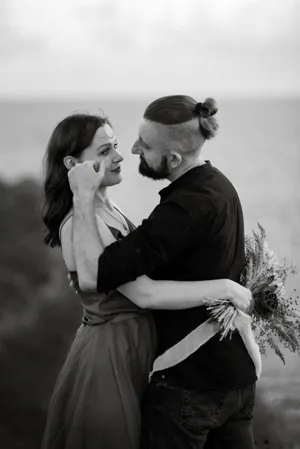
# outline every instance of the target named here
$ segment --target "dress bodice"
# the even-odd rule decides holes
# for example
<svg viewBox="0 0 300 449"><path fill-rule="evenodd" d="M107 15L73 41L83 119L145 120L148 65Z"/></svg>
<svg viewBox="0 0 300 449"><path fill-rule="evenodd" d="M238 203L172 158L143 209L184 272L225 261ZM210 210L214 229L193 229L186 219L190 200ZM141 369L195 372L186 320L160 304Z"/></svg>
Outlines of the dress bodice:
<svg viewBox="0 0 300 449"><path fill-rule="evenodd" d="M78 277L76 272L71 272L71 277L74 283L84 311L82 320L85 324L94 325L113 320L115 321L122 317L126 314L134 316L140 314L147 313L147 311L138 307L120 292L117 290L112 290L107 294L94 292L90 293L81 291L78 284Z"/></svg>
<svg viewBox="0 0 300 449"><path fill-rule="evenodd" d="M137 306L121 293L117 290L113 290L108 293L109 294L93 292L84 292L80 289L78 281L78 276L76 271L72 271L70 274L84 310L83 317L83 323L91 325L94 325L113 320L117 321L126 317L134 316L141 314L149 313L149 311L142 309ZM119 230L106 224L97 216L98 229L101 236L104 237L105 233L105 242L110 241L112 243L123 238L124 237ZM128 233L134 230L135 226L122 214L123 217L126 221L128 228Z"/></svg>

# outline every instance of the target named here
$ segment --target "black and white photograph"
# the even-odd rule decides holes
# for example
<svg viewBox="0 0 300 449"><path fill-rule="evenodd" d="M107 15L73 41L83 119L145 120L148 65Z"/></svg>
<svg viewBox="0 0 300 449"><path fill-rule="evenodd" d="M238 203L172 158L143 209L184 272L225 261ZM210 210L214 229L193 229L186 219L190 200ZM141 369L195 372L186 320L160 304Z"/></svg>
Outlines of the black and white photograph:
<svg viewBox="0 0 300 449"><path fill-rule="evenodd" d="M0 0L0 449L300 449L300 24L300 2L292 0Z"/></svg>

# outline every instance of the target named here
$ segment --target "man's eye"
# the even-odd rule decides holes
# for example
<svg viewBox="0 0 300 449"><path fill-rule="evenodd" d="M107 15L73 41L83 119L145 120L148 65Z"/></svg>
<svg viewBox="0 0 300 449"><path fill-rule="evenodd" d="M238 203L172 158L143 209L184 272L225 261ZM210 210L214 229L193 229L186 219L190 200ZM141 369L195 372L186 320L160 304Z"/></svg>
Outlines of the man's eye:
<svg viewBox="0 0 300 449"><path fill-rule="evenodd" d="M109 149L104 150L101 154L102 155L107 155L109 153Z"/></svg>
<svg viewBox="0 0 300 449"><path fill-rule="evenodd" d="M118 144L119 146L118 142L115 142L114 147L115 149L118 148Z"/></svg>

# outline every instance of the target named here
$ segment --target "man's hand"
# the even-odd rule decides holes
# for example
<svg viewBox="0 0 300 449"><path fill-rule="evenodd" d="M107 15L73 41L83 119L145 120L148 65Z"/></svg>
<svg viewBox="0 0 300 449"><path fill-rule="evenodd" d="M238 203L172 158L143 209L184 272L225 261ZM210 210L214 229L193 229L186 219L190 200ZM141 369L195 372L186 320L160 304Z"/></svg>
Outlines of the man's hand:
<svg viewBox="0 0 300 449"><path fill-rule="evenodd" d="M230 294L228 299L230 300L230 301L236 308L245 313L249 313L251 309L253 302L252 294L250 290L233 281L230 281Z"/></svg>
<svg viewBox="0 0 300 449"><path fill-rule="evenodd" d="M90 161L86 161L82 163L79 163L69 170L68 175L70 187L74 195L81 196L93 196L98 189L104 179L107 167L108 161L107 159L104 159L100 162Z"/></svg>

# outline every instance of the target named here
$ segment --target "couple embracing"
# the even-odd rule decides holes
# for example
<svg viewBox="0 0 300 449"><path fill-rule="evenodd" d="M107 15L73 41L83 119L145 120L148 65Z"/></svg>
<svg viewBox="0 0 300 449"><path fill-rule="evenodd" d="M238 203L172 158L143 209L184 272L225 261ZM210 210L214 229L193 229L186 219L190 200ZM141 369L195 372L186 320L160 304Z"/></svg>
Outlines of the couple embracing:
<svg viewBox="0 0 300 449"><path fill-rule="evenodd" d="M45 199L43 219L48 231L44 242L52 246L60 246L71 279L83 306L83 317L53 391L42 445L43 449L254 449L252 427L255 383L260 373L260 359L248 350L255 345L247 312L251 302L251 292L238 283L244 263L244 227L242 210L238 195L230 181L208 161L203 160L201 151L206 140L213 138L218 130L216 102L210 98L201 103L188 96L176 95L159 98L146 108L132 152L140 158L139 172L152 179L167 179L171 183L160 192L160 202L148 218L137 228L109 198L108 188L122 182L121 165L122 159L113 127L108 118L85 114L76 114L62 120L53 131L47 148L44 185ZM210 322L206 307L212 299L229 299L239 310L232 336L220 340L217 325Z"/></svg>

